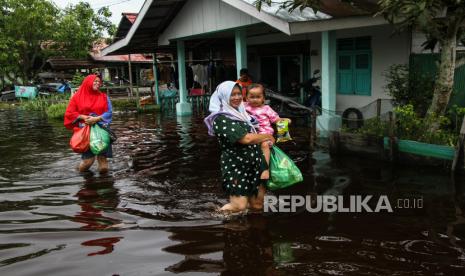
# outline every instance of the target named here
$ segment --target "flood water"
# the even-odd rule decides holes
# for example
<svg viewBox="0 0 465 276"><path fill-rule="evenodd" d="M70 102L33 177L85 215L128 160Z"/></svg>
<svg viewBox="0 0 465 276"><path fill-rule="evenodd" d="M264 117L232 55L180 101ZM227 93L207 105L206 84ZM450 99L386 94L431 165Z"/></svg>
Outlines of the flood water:
<svg viewBox="0 0 465 276"><path fill-rule="evenodd" d="M220 188L219 152L216 140L208 136L200 116L181 118L151 114L140 115L130 114L116 116L113 126L119 137L114 149L110 175L89 174L81 175L75 169L81 158L67 147L70 135L60 122L50 122L42 116L19 110L0 111L0 275L164 275L173 274L196 275L465 275L465 219L463 213L465 206L464 178L452 179L446 171L402 166L396 166L362 158L332 158L322 149L310 154L307 147L306 130L303 126L291 128L296 143L282 146L304 173L304 182L275 193L283 195L331 194L336 195L387 195L390 200L414 198L423 200L423 208L403 209L397 208L391 213L312 213L304 211L293 213L269 213L222 220L212 215L213 208L227 201Z"/></svg>

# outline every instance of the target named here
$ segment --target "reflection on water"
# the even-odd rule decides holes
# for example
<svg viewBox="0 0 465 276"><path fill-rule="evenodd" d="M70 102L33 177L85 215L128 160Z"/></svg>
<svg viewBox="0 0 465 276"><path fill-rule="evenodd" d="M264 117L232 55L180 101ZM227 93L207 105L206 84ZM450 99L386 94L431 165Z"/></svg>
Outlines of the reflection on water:
<svg viewBox="0 0 465 276"><path fill-rule="evenodd" d="M82 188L75 195L78 199L77 203L81 209L74 217L73 221L83 224L81 229L86 230L102 230L107 229L122 222L123 221L113 218L104 216L103 211L106 210L113 211L118 205L117 189L114 188L114 184L113 177L108 177L99 179L91 176L85 178L85 182Z"/></svg>
<svg viewBox="0 0 465 276"><path fill-rule="evenodd" d="M397 198L423 198L423 209L395 209L394 213L362 214L336 213L307 213L250 215L226 221L217 220L211 213L215 206L223 204L226 200L220 188L219 153L216 140L208 136L201 117L162 117L157 114L116 116L114 128L120 138L114 146L115 156L111 163L112 174L101 177L98 173L81 175L74 170L80 159L68 149L69 134L59 122L53 123L38 115L18 110L1 111L0 142L0 274L6 275L146 275L190 273L234 275L462 275L465 271L465 219L463 214L465 199L463 178L451 179L447 173L425 168L398 167L359 158L345 158L331 159L324 150L308 155L307 128L294 126L291 130L296 142L281 146L296 162L304 174L305 182L275 193L305 195L319 194L334 195L387 195L394 203Z"/></svg>

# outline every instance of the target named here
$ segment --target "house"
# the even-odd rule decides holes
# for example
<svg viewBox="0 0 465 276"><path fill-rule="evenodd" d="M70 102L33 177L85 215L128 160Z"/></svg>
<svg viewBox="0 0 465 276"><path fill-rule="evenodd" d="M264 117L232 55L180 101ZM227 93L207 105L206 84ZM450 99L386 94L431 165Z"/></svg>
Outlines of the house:
<svg viewBox="0 0 465 276"><path fill-rule="evenodd" d="M312 9L296 10L291 13L279 8L281 0L275 0L271 6L264 5L259 12L253 4L256 0L147 0L126 36L103 50L103 54L119 54L153 52L176 46L179 81L180 101L177 106L177 115L191 115L190 107L186 101L187 89L185 85L186 71L186 62L191 63L197 60L207 60L215 64L220 62L234 63L237 74L241 68L248 68L255 81L263 82L277 91L285 91L292 81L302 82L310 78L313 70L321 70L322 106L323 110L322 115L318 117L318 125L323 135L329 131L337 129L341 126L341 112L349 108L361 108L379 99L389 98L384 90L385 82L384 72L393 64L405 64L409 62L412 40L411 33L407 32L394 34L393 27L381 17L373 17L377 9L377 0L353 1L349 3L333 0L325 0L316 14Z"/></svg>

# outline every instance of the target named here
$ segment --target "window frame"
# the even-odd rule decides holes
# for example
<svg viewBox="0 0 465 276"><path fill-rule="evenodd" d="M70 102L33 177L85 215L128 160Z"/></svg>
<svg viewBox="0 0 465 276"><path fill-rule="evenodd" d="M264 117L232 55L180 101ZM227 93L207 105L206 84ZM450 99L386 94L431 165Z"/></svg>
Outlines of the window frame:
<svg viewBox="0 0 465 276"><path fill-rule="evenodd" d="M371 36L364 36L362 37L343 38L337 39L336 48L336 74L337 78L336 85L337 94L344 95L372 96L372 57ZM369 82L368 91L358 91L357 87L356 82L358 75L357 71L361 71L362 70L366 70L367 75L367 81ZM357 56L362 54L368 55L368 65L366 69L356 69L356 60ZM341 82L342 78L342 74L348 74L348 71L351 71L350 84L351 88L346 90L341 86L343 86ZM340 60L341 56L350 56L350 69L342 70L340 68ZM369 49L355 49L357 44L357 39L369 39ZM339 43L343 41L343 40L348 41L349 39L352 40L352 49L339 50Z"/></svg>

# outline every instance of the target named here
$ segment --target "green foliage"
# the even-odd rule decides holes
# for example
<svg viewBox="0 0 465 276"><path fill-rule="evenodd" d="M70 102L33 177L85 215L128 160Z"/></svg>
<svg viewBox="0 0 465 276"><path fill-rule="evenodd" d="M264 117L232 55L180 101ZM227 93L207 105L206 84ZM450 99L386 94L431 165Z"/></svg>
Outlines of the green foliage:
<svg viewBox="0 0 465 276"><path fill-rule="evenodd" d="M452 34L451 30L462 23L465 16L465 6L463 1L437 0L433 1L429 0L379 0L380 12L389 22L397 26L398 30L409 30L413 27L425 33L429 39L425 45L429 48L434 48L435 44ZM463 35L463 26L460 26L455 32Z"/></svg>
<svg viewBox="0 0 465 276"><path fill-rule="evenodd" d="M116 100L112 100L112 105L113 109L117 111L121 111L136 110L137 108L137 103L135 99L114 99Z"/></svg>
<svg viewBox="0 0 465 276"><path fill-rule="evenodd" d="M450 119L444 116L431 116L424 118L420 118L414 110L413 106L410 103L409 105L401 106L395 108L394 111L396 119L396 126L395 135L401 139L411 140L433 144L439 144L443 145L454 146L457 140L458 134L453 131L449 130L451 122ZM429 126L434 123L439 124L439 129L435 131L428 131Z"/></svg>
<svg viewBox="0 0 465 276"><path fill-rule="evenodd" d="M14 104L12 104L5 102L0 102L0 110L3 109L9 109L14 107Z"/></svg>
<svg viewBox="0 0 465 276"><path fill-rule="evenodd" d="M434 114L441 115L445 114L447 107L449 98L453 90L454 78L454 69L465 64L465 57L456 58L456 48L457 41L465 42L465 3L460 0L387 0L380 0L379 5L380 9L379 14L381 14L400 31L416 29L420 31L426 35L427 41L422 45L427 49L434 49L438 43L441 52L440 57L440 61L434 86L434 96L430 106L427 112L429 117ZM432 131L438 128L437 122L433 122L428 128ZM453 56L456 60L451 59Z"/></svg>
<svg viewBox="0 0 465 276"><path fill-rule="evenodd" d="M397 105L405 105L410 104L414 106L417 113L424 115L432 101L434 85L434 80L430 77L419 72L410 71L408 66L404 64L394 64L388 68L384 75L387 83L384 90L391 96Z"/></svg>
<svg viewBox="0 0 465 276"><path fill-rule="evenodd" d="M61 55L66 57L85 58L95 41L103 36L106 30L111 35L116 28L108 21L111 14L107 8L103 8L95 13L88 3L82 2L75 5L70 5L62 11L49 0L0 0L0 76L11 72L20 75L24 82L32 80L41 69L49 57Z"/></svg>
<svg viewBox="0 0 465 276"><path fill-rule="evenodd" d="M454 146L458 137L458 131L450 128L451 124L451 120L447 117L444 116L423 118L418 116L418 114L414 109L413 105L407 103L407 105L395 107L394 110L395 124L394 135L400 139L417 141L426 143L443 145ZM370 136L383 137L389 135L389 122L381 120L380 118L372 118L364 121L364 125L360 128L356 130L343 129L342 131L359 133L365 136ZM432 121L439 123L440 127L439 129L433 132L428 130L428 126L434 122Z"/></svg>
<svg viewBox="0 0 465 276"><path fill-rule="evenodd" d="M20 103L21 108L25 110L32 111L37 111L46 113L48 117L56 119L62 119L70 98L70 94L58 94L60 95L55 95L45 98L38 98L31 100L22 100ZM116 99L112 101L113 111L133 111L137 110L137 103L135 99ZM153 111L153 109L141 110L142 111Z"/></svg>
<svg viewBox="0 0 465 276"><path fill-rule="evenodd" d="M47 107L46 110L47 117L53 119L58 119L63 120L64 118L64 116L68 103L56 103L58 104L53 104Z"/></svg>
<svg viewBox="0 0 465 276"><path fill-rule="evenodd" d="M73 77L72 81L71 82L73 86L78 87L80 86L85 77L84 75L79 72L76 72Z"/></svg>
<svg viewBox="0 0 465 276"><path fill-rule="evenodd" d="M460 107L456 105L451 106L448 111L448 116L452 122L454 126L456 132L460 132L461 128L465 115L465 107Z"/></svg>
<svg viewBox="0 0 465 276"><path fill-rule="evenodd" d="M410 32L413 29L418 30L425 34L427 41L422 45L427 49L434 49L438 43L442 53L440 62L434 87L434 96L428 109L427 113L430 115L435 114L442 115L445 113L448 103L442 100L445 95L447 99L452 92L453 86L454 69L465 64L465 57L459 58L455 61L451 60L451 56L456 57L456 42L460 41L465 45L465 3L461 0L380 0L376 8L379 12L375 15L381 15L399 31L406 31ZM309 7L315 11L319 9L324 0L287 0L279 2L281 7L291 12L298 8L302 9ZM373 9L373 3L370 1L360 1L340 0L340 2L347 2L361 14L368 13ZM269 0L258 0L254 2L256 7L260 10L264 4L270 5L277 1ZM436 127L436 123L429 128L433 131Z"/></svg>
<svg viewBox="0 0 465 276"><path fill-rule="evenodd" d="M294 10L298 9L301 11L307 7L309 7L313 9L315 13L316 13L318 9L319 9L321 4L321 0L288 0L286 1L282 1L280 4L280 8L283 9L288 10L291 14ZM273 3L275 3L275 1L271 0L255 0L254 4L258 10L261 10L263 4L265 4L269 6Z"/></svg>
<svg viewBox="0 0 465 276"><path fill-rule="evenodd" d="M56 29L56 17L58 14L58 10L50 1L42 0L3 0L0 9L0 20L1 24L0 35L0 68L4 68L5 72L9 72L20 73L24 80L28 80L32 78L34 74L34 64L43 64L44 59L50 54L40 46L54 39L53 34Z"/></svg>
<svg viewBox="0 0 465 276"><path fill-rule="evenodd" d="M92 48L94 42L103 37L105 31L114 32L114 27L109 18L112 14L107 7L101 8L95 13L88 2L80 2L75 5L70 5L60 12L58 20L58 27L56 31L55 42L56 40L55 49L64 56L76 58L86 58L89 52Z"/></svg>
<svg viewBox="0 0 465 276"><path fill-rule="evenodd" d="M71 95L67 94L56 94L58 95L54 95L47 97L41 97L30 100L21 100L20 104L22 109L32 111L46 111L48 107L54 104L68 102Z"/></svg>
<svg viewBox="0 0 465 276"><path fill-rule="evenodd" d="M370 136L383 137L387 135L388 135L388 122L384 121L379 118L371 118L366 120L365 120L363 125L360 129L356 130L356 133L362 134L364 136Z"/></svg>

